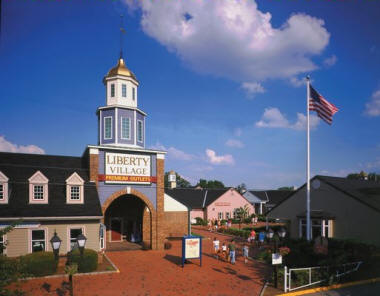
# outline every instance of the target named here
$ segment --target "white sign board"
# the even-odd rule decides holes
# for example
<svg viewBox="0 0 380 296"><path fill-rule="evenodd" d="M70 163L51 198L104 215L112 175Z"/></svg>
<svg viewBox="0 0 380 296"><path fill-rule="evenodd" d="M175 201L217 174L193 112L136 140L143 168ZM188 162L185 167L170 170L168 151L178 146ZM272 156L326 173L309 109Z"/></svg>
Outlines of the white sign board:
<svg viewBox="0 0 380 296"><path fill-rule="evenodd" d="M176 180L176 175L174 174L169 174L168 177L168 181L171 182L175 182Z"/></svg>
<svg viewBox="0 0 380 296"><path fill-rule="evenodd" d="M273 253L272 256L272 265L281 264L282 264L282 256L278 253Z"/></svg>
<svg viewBox="0 0 380 296"><path fill-rule="evenodd" d="M188 259L195 258L199 258L200 256L200 238L194 238L192 239L186 239L185 242L185 258Z"/></svg>
<svg viewBox="0 0 380 296"><path fill-rule="evenodd" d="M151 157L148 155L131 154L117 153L111 153L105 152L105 182L108 183L129 184L133 183L146 184L150 184L152 180L151 179Z"/></svg>

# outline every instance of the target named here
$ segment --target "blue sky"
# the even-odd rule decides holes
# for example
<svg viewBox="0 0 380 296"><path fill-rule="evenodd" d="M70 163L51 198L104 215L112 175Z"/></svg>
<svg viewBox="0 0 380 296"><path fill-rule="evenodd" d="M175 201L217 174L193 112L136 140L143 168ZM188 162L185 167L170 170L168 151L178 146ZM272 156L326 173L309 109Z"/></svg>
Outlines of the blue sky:
<svg viewBox="0 0 380 296"><path fill-rule="evenodd" d="M244 182L251 188L276 188L280 186L301 185L305 182L306 137L304 122L306 89L301 80L310 73L313 86L340 109L331 127L312 116L311 149L311 173L344 176L351 172L361 171L380 172L380 34L380 1L155 1L15 1L2 1L0 57L0 96L1 102L0 149L4 151L24 151L63 155L82 155L86 144L97 144L97 129L96 108L105 104L105 94L102 78L117 61L119 49L119 14L125 14L124 23L127 32L124 44L126 64L139 78L139 107L147 113L147 148L161 148L168 151L165 170L173 169L193 183L202 178L222 180L226 185L234 186Z"/></svg>

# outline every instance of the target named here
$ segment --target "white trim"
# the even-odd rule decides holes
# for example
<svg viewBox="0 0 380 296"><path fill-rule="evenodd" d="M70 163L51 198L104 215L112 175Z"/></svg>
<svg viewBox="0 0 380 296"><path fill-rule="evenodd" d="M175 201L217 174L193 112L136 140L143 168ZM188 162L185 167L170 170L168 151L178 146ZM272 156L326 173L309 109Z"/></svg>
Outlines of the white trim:
<svg viewBox="0 0 380 296"><path fill-rule="evenodd" d="M99 136L99 143L102 144L103 144L103 136L104 130L103 132L102 116L102 110L100 110L99 119L99 127L100 131Z"/></svg>
<svg viewBox="0 0 380 296"><path fill-rule="evenodd" d="M123 223L124 225L123 217L110 217L109 224L110 233L109 238L109 242L122 242L123 240ZM120 220L120 240L117 240L113 241L112 238L112 229L111 224L112 226L112 220Z"/></svg>
<svg viewBox="0 0 380 296"><path fill-rule="evenodd" d="M2 191L3 195L3 197L4 198L0 199L0 204L7 204L9 199L8 192L8 184L9 178L0 171L0 185L4 186L3 187Z"/></svg>
<svg viewBox="0 0 380 296"><path fill-rule="evenodd" d="M43 251L48 251L48 227L38 227L40 228L28 229L28 251L29 253L33 253L32 248L32 232L35 231L42 230L44 231L45 239L45 250Z"/></svg>
<svg viewBox="0 0 380 296"><path fill-rule="evenodd" d="M86 234L86 229L85 225L77 224L79 225L67 225L67 252L71 251L70 244L71 246L71 241L70 230L73 229L82 229L82 234L87 237Z"/></svg>
<svg viewBox="0 0 380 296"><path fill-rule="evenodd" d="M118 141L118 127L119 123L118 112L118 108L115 108L115 142L117 145Z"/></svg>
<svg viewBox="0 0 380 296"><path fill-rule="evenodd" d="M98 107L97 111L108 110L110 110L117 107L118 108L130 110L137 111L143 115L147 116L147 113L146 113L140 109L136 107L128 106L117 104L112 104L110 105L105 106L101 107Z"/></svg>
<svg viewBox="0 0 380 296"><path fill-rule="evenodd" d="M35 173L28 179L29 183L29 204L47 204L48 202L48 183L49 181L39 170ZM43 199L35 199L34 196L34 192L35 186L42 186L43 190Z"/></svg>
<svg viewBox="0 0 380 296"><path fill-rule="evenodd" d="M143 131L144 129L143 134L143 145L145 148L145 142L146 144L145 138L146 132L145 134L145 129L146 125L145 122L145 118L144 116L143 123Z"/></svg>
<svg viewBox="0 0 380 296"><path fill-rule="evenodd" d="M131 118L129 117L122 116L120 117L121 119L120 123L121 125L121 139L126 140L131 140ZM127 119L128 121L129 131L128 136L127 138L123 137L123 119Z"/></svg>
<svg viewBox="0 0 380 296"><path fill-rule="evenodd" d="M105 116L103 119L103 139L106 140L112 140L112 134L113 136L112 129L112 116ZM111 134L110 138L106 138L105 129L105 123L107 118L111 118L111 129L110 127Z"/></svg>
<svg viewBox="0 0 380 296"><path fill-rule="evenodd" d="M99 150L98 149L90 148L89 150L89 154L94 155L98 155L99 154Z"/></svg>
<svg viewBox="0 0 380 296"><path fill-rule="evenodd" d="M94 220L101 219L104 217L102 216L71 216L57 217L51 216L53 217L0 217L0 221L6 221L23 220L27 220L31 221L36 220Z"/></svg>
<svg viewBox="0 0 380 296"><path fill-rule="evenodd" d="M6 254L7 247L6 249L7 241L7 236L5 233L2 237L2 241L3 245L4 249L3 247L3 253L1 254L6 255L7 253Z"/></svg>
<svg viewBox="0 0 380 296"><path fill-rule="evenodd" d="M134 114L134 144L137 145L137 129L136 131L137 127L137 123L136 125L137 119L137 114L135 109Z"/></svg>
<svg viewBox="0 0 380 296"><path fill-rule="evenodd" d="M116 76L106 77L104 79L107 83L110 80L115 80L119 79L132 82L138 86L139 84L139 82L131 77L127 76L115 75Z"/></svg>
<svg viewBox="0 0 380 296"><path fill-rule="evenodd" d="M166 151L165 154L161 153L163 154L159 153L157 154L156 158L159 159L165 159L165 157Z"/></svg>
<svg viewBox="0 0 380 296"><path fill-rule="evenodd" d="M137 132L136 130L137 138L137 142L140 143L144 143L144 133L145 134L143 130L144 130L144 125L142 120L136 120L137 124ZM138 133L139 129L138 124L140 122L142 126L141 127L141 131L143 134L142 136L141 134L141 141L139 140Z"/></svg>
<svg viewBox="0 0 380 296"><path fill-rule="evenodd" d="M121 147L117 150L129 151L144 152L157 154L157 155L161 154L165 155L167 153L166 151L158 150L154 150L136 147L136 148L131 147L127 147L125 148ZM94 148L106 150L115 150L115 147L110 144L106 144L108 145L97 145L99 146L92 145L88 145L87 148ZM118 145L121 146L121 144Z"/></svg>

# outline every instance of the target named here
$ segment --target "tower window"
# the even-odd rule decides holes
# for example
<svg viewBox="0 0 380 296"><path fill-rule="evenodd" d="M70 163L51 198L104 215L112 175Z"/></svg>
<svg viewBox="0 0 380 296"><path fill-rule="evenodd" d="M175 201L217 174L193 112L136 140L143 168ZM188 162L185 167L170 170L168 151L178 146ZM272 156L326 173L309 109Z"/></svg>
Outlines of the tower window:
<svg viewBox="0 0 380 296"><path fill-rule="evenodd" d="M132 91L132 99L135 100L136 92L136 90L133 86Z"/></svg>
<svg viewBox="0 0 380 296"><path fill-rule="evenodd" d="M122 97L127 97L127 88L126 84L122 84Z"/></svg>
<svg viewBox="0 0 380 296"><path fill-rule="evenodd" d="M104 117L104 139L112 139L112 117Z"/></svg>
<svg viewBox="0 0 380 296"><path fill-rule="evenodd" d="M115 97L115 85L113 84L111 84L111 97Z"/></svg>
<svg viewBox="0 0 380 296"><path fill-rule="evenodd" d="M143 122L140 120L138 120L137 123L137 138L138 142L143 142Z"/></svg>
<svg viewBox="0 0 380 296"><path fill-rule="evenodd" d="M121 120L121 138L124 139L130 139L130 118L126 117L122 117Z"/></svg>

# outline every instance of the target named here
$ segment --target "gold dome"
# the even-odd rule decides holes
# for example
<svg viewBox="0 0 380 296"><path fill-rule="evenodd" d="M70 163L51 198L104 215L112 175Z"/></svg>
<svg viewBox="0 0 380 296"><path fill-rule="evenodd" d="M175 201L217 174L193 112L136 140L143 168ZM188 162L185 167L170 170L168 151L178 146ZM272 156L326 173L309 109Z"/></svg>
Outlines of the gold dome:
<svg viewBox="0 0 380 296"><path fill-rule="evenodd" d="M134 74L127 68L123 59L121 57L118 61L118 64L110 70L107 74L105 78L117 76L117 75L130 77L137 81L137 80Z"/></svg>

